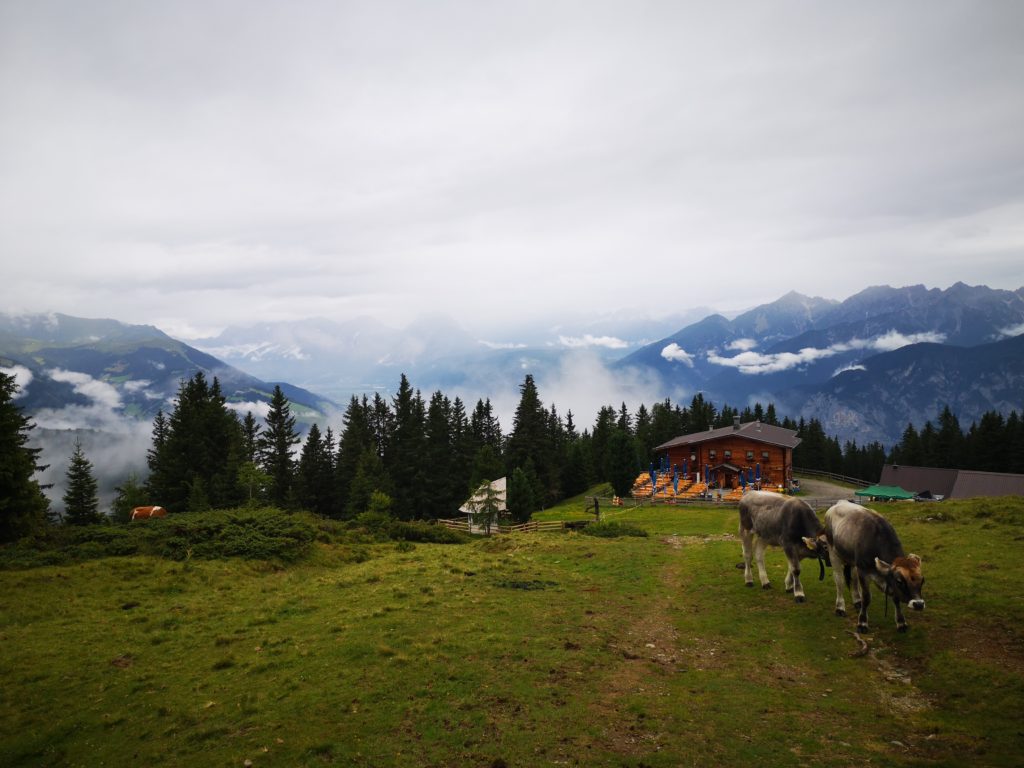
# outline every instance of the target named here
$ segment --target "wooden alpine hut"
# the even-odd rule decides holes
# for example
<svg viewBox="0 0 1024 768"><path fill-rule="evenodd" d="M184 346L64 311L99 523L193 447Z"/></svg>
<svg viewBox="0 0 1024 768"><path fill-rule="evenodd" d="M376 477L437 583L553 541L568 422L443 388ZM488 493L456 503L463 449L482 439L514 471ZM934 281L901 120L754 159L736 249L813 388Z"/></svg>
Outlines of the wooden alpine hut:
<svg viewBox="0 0 1024 768"><path fill-rule="evenodd" d="M663 459L663 466L674 468L681 473L685 470L687 479L708 483L713 487L732 489L742 485L753 485L766 489L789 489L792 481L793 450L801 441L795 431L757 421L741 423L737 415L732 426L698 432L677 437L655 448L655 452Z"/></svg>

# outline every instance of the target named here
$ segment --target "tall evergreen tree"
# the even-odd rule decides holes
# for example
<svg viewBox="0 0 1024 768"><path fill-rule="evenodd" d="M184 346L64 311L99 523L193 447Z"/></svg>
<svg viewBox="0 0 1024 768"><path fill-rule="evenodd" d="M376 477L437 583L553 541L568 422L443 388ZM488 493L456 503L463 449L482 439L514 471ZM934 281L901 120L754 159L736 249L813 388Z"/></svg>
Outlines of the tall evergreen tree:
<svg viewBox="0 0 1024 768"><path fill-rule="evenodd" d="M292 453L293 446L300 442L300 437L295 428L295 419L291 414L290 405L279 384L275 385L270 404L270 409L265 419L265 428L259 439L260 453L264 470L271 478L269 497L272 503L282 508L291 507L294 478L294 459Z"/></svg>
<svg viewBox="0 0 1024 768"><path fill-rule="evenodd" d="M507 486L507 510L515 523L527 522L536 506L532 484L523 469L517 467L512 473Z"/></svg>
<svg viewBox="0 0 1024 768"><path fill-rule="evenodd" d="M191 508L190 499L205 506L222 507L238 503L243 497L237 479L242 458L241 431L234 413L228 408L216 376L211 387L201 370L190 379L181 382L173 411L165 421L159 413L154 423L153 444L147 457L151 472L147 485L151 500L173 511Z"/></svg>
<svg viewBox="0 0 1024 768"><path fill-rule="evenodd" d="M527 373L520 388L520 400L514 415L512 431L508 439L506 461L510 470L517 467L524 468L528 460L533 462L535 468L545 466L549 456L549 426L548 415L541 402L533 376Z"/></svg>
<svg viewBox="0 0 1024 768"><path fill-rule="evenodd" d="M361 401L356 396L352 396L343 416L343 427L339 440L335 464L335 494L337 499L333 515L340 517L345 516L349 501L350 488L357 471L364 452L372 451L380 461L379 444L371 430L371 407L365 394Z"/></svg>
<svg viewBox="0 0 1024 768"><path fill-rule="evenodd" d="M308 433L297 463L296 482L296 494L299 504L306 509L320 515L328 515L333 495L334 477L333 456L327 441L322 436L317 424L313 424Z"/></svg>
<svg viewBox="0 0 1024 768"><path fill-rule="evenodd" d="M111 516L114 521L120 523L130 522L133 509L138 506L147 506L148 494L146 489L135 473L131 473L120 485L115 488L115 498L111 506Z"/></svg>
<svg viewBox="0 0 1024 768"><path fill-rule="evenodd" d="M607 452L608 471L607 476L615 494L619 496L628 496L638 473L636 454L633 443L629 436L624 430L615 429L609 440Z"/></svg>
<svg viewBox="0 0 1024 768"><path fill-rule="evenodd" d="M390 446L385 458L385 465L389 472L394 492L396 515L402 519L420 518L427 516L430 503L426 480L429 472L425 457L425 436L426 409L420 392L413 389L406 376L402 373L397 393L393 399L394 427Z"/></svg>
<svg viewBox="0 0 1024 768"><path fill-rule="evenodd" d="M85 456L80 440L76 439L75 446L66 475L66 489L63 497L65 522L72 525L85 525L98 523L103 520L99 510L98 486L93 474L92 465Z"/></svg>
<svg viewBox="0 0 1024 768"><path fill-rule="evenodd" d="M10 542L36 531L45 525L49 503L33 475L46 468L37 462L40 449L28 447L29 433L34 426L14 402L17 386L13 376L0 372L0 543Z"/></svg>
<svg viewBox="0 0 1024 768"><path fill-rule="evenodd" d="M245 416L242 421L241 426L242 445L241 456L243 462L257 463L259 458L259 437L261 428L251 410L247 411Z"/></svg>

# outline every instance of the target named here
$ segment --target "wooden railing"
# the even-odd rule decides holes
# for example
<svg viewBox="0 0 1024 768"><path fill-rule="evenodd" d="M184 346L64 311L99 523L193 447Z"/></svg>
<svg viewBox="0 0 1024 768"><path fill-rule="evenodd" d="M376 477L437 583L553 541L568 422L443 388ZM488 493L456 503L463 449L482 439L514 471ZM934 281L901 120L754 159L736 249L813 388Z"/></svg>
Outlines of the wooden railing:
<svg viewBox="0 0 1024 768"><path fill-rule="evenodd" d="M495 524L491 526L491 532L505 534L531 532L556 531L567 529L578 529L586 526L592 522L591 520L582 520L566 521L529 521L525 523L514 525L501 525ZM470 532L470 526L468 520L456 518L457 519L438 519L437 523L449 529Z"/></svg>
<svg viewBox="0 0 1024 768"><path fill-rule="evenodd" d="M867 487L873 484L873 483L861 479L824 471L807 469L796 467L793 468L794 475L800 475L828 479L853 485L859 487Z"/></svg>

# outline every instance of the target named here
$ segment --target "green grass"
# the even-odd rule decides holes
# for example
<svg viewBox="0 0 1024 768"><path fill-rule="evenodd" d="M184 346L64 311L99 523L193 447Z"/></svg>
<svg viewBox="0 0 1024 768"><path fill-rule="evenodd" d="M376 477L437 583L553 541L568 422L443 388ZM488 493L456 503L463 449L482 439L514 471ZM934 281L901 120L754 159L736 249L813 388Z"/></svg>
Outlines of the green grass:
<svg viewBox="0 0 1024 768"><path fill-rule="evenodd" d="M870 655L852 659L854 619L833 616L833 581L817 582L817 567L804 570L808 602L797 606L782 589L783 559L774 549L766 556L775 590L744 589L734 509L659 506L608 510L608 520L644 528L650 536L603 539L573 533L523 534L451 546L418 542L353 542L321 535L306 559L287 565L242 559L174 561L146 554L0 571L0 765L56 765L255 766L393 766L964 765L1019 765L1024 678L1024 567L1015 555L1024 539L1024 499L962 503L877 505L893 521L907 548L923 557L927 610L909 615L910 632L900 636L877 598L871 609Z"/></svg>

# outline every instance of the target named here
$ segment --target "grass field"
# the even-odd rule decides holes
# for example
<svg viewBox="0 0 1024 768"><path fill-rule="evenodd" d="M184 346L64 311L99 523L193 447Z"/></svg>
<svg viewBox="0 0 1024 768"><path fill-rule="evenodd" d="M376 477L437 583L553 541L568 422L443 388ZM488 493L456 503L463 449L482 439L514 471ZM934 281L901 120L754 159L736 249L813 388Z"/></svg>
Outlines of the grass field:
<svg viewBox="0 0 1024 768"><path fill-rule="evenodd" d="M146 766L385 766L1020 765L1024 762L1024 601L1021 596L1024 499L877 506L895 522L906 547L924 558L926 612L909 614L910 632L900 636L876 593L868 654L855 658L854 618L835 618L832 575L818 583L816 565L804 570L808 602L797 606L783 590L784 558L772 549L767 557L775 590L744 589L734 509L649 507L606 510L609 518L645 528L648 538L601 539L576 533L524 534L455 545L375 543L357 563L342 545L319 543L309 560L285 567L243 560L175 562L143 555L0 572L0 765ZM573 500L543 517L585 517L582 500Z"/></svg>

